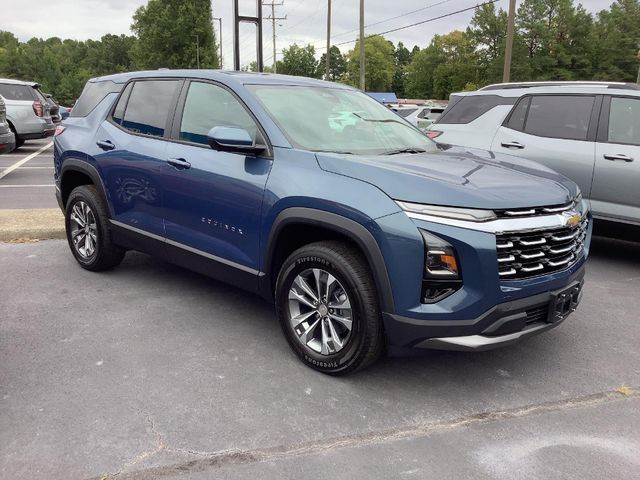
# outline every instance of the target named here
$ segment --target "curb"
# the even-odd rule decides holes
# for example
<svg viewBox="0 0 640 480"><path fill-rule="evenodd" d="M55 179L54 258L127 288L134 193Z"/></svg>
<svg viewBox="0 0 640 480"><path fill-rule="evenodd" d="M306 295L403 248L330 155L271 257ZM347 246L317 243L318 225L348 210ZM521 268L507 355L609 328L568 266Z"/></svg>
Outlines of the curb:
<svg viewBox="0 0 640 480"><path fill-rule="evenodd" d="M34 241L50 239L62 239L66 238L64 221L64 217L60 209L52 208L50 209L6 209L0 210L0 242L11 243L26 243Z"/></svg>

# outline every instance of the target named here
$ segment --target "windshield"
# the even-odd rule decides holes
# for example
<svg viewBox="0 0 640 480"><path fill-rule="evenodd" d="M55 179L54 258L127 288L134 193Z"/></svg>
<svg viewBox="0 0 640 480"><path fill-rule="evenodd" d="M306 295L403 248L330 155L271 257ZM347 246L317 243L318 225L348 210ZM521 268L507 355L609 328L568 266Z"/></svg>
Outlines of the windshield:
<svg viewBox="0 0 640 480"><path fill-rule="evenodd" d="M435 143L383 105L358 91L334 88L299 86L265 85L250 85L248 87L278 125L294 147L307 150L354 154L387 154L405 152L410 153L437 150Z"/></svg>

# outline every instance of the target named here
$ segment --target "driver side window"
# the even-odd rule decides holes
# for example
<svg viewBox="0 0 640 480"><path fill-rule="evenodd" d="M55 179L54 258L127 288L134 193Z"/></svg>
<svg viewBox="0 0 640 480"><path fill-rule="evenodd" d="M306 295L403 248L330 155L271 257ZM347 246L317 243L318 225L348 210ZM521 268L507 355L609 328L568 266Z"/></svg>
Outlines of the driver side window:
<svg viewBox="0 0 640 480"><path fill-rule="evenodd" d="M218 126L239 127L248 131L253 141L256 142L257 127L253 119L247 112L243 105L227 90L217 85L201 82L191 82L188 91L182 116L179 136L180 140L207 145L207 135L210 129Z"/></svg>

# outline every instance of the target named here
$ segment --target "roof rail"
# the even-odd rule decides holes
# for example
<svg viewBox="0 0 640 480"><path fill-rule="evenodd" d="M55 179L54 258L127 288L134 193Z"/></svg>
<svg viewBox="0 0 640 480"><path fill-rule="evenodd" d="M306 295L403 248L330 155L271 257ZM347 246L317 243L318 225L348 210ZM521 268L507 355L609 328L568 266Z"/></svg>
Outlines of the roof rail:
<svg viewBox="0 0 640 480"><path fill-rule="evenodd" d="M561 86L596 86L608 88L619 89L640 90L640 85L633 83L599 81L536 81L532 82L523 82L501 83L488 85L479 89L481 91L496 90L525 88Z"/></svg>

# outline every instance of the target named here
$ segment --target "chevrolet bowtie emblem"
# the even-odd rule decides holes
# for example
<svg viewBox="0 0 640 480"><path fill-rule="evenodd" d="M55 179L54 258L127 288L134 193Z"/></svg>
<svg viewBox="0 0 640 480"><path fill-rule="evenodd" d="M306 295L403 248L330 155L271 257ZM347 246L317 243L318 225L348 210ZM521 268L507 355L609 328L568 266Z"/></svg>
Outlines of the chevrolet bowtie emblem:
<svg viewBox="0 0 640 480"><path fill-rule="evenodd" d="M568 212L563 212L563 216L564 220L566 226L573 226L578 225L581 221L581 214L575 211L566 211Z"/></svg>

